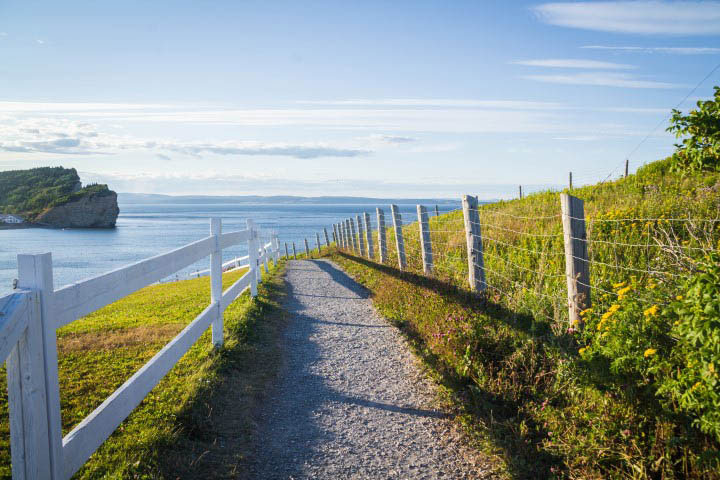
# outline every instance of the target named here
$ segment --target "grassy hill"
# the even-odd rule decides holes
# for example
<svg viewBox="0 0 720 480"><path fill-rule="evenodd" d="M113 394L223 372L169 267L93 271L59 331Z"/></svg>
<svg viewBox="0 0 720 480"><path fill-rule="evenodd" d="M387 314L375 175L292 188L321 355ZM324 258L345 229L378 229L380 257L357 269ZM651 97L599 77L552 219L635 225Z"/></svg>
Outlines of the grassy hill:
<svg viewBox="0 0 720 480"><path fill-rule="evenodd" d="M462 211L430 218L435 270L431 277L422 274L417 222L403 227L409 266L407 273L398 271L392 229L388 229L389 261L384 265L339 252L333 257L372 292L377 309L402 329L445 387L446 400L457 409L458 419L479 447L494 454L511 478L720 478L720 259L716 252L720 238L720 174L712 171L672 173L672 159L651 163L627 178L572 190L572 194L585 201L590 260L592 308L584 313L585 329L569 327L559 192L547 192L479 207L488 289L483 299L469 293L467 286L467 256Z"/></svg>
<svg viewBox="0 0 720 480"><path fill-rule="evenodd" d="M7 213L22 214L30 220L46 209L62 205L89 195L108 196L111 192L106 185L96 184L82 188L79 176L74 168L68 169L61 167L43 167L25 170L0 171L0 212Z"/></svg>

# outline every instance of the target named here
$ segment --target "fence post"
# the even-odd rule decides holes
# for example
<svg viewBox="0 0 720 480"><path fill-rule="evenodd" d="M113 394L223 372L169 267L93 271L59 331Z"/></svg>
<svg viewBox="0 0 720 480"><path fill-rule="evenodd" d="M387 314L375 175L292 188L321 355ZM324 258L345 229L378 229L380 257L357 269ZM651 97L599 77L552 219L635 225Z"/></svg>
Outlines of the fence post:
<svg viewBox="0 0 720 480"><path fill-rule="evenodd" d="M13 478L46 478L59 479L63 477L61 420L58 374L56 331L52 318L54 290L51 253L36 255L18 255L18 288L31 290L31 305L28 311L28 327L7 359L8 397L10 412L11 458Z"/></svg>
<svg viewBox="0 0 720 480"><path fill-rule="evenodd" d="M285 252L285 259L288 260L289 260L289 255L288 246L287 242L284 242Z"/></svg>
<svg viewBox="0 0 720 480"><path fill-rule="evenodd" d="M355 254L359 254L358 244L358 240L356 236L356 233L355 224L352 218L349 218L350 231L352 242L353 250Z"/></svg>
<svg viewBox="0 0 720 480"><path fill-rule="evenodd" d="M573 184L572 171L570 171L569 174L569 190L572 190L573 188Z"/></svg>
<svg viewBox="0 0 720 480"><path fill-rule="evenodd" d="M439 209L437 203L435 206L435 216L438 217L439 215Z"/></svg>
<svg viewBox="0 0 720 480"><path fill-rule="evenodd" d="M326 244L325 242L326 247L329 247L330 245L330 241L327 229L325 228L327 227L323 227L324 236L325 240Z"/></svg>
<svg viewBox="0 0 720 480"><path fill-rule="evenodd" d="M417 205L417 213L419 230L421 253L422 253L423 269L424 273L428 274L432 273L433 267L433 261L431 241L427 208L421 205Z"/></svg>
<svg viewBox="0 0 720 480"><path fill-rule="evenodd" d="M273 261L276 267L278 262L280 254L280 251L279 240L277 235L278 234L274 232L272 236L272 240L273 244L272 243L273 251Z"/></svg>
<svg viewBox="0 0 720 480"><path fill-rule="evenodd" d="M395 234L399 268L401 270L405 270L406 266L406 259L402 229L402 218L398 208L396 205L391 205L391 212L393 219L393 223Z"/></svg>
<svg viewBox="0 0 720 480"><path fill-rule="evenodd" d="M255 229L254 221L251 219L247 219L246 224L249 231L248 246L248 261L251 275L250 280L251 294L252 298L257 296L258 270L259 270L258 259L257 233Z"/></svg>
<svg viewBox="0 0 720 480"><path fill-rule="evenodd" d="M378 227L378 246L380 262L385 263L387 259L387 250L386 235L384 215L384 211L380 208L376 208L377 219Z"/></svg>
<svg viewBox="0 0 720 480"><path fill-rule="evenodd" d="M357 225L358 245L359 251L359 255L364 257L365 253L365 238L363 228L363 223L360 215L356 215Z"/></svg>
<svg viewBox="0 0 720 480"><path fill-rule="evenodd" d="M571 325L582 325L582 320L579 312L591 306L590 287L590 276L583 200L568 194L561 194L561 205L564 239L569 315Z"/></svg>
<svg viewBox="0 0 720 480"><path fill-rule="evenodd" d="M306 258L309 259L311 258L310 255L309 245L307 239L308 238L304 238L304 241Z"/></svg>
<svg viewBox="0 0 720 480"><path fill-rule="evenodd" d="M316 232L316 243L318 251L318 255L322 254L321 253L321 246L319 233Z"/></svg>
<svg viewBox="0 0 720 480"><path fill-rule="evenodd" d="M333 224L333 241L336 245L336 249L338 247L340 247L340 238L338 233L337 224Z"/></svg>
<svg viewBox="0 0 720 480"><path fill-rule="evenodd" d="M340 222L338 225L339 242L338 246L341 250L345 248L345 238L344 227L344 223Z"/></svg>
<svg viewBox="0 0 720 480"><path fill-rule="evenodd" d="M370 216L366 211L363 214L364 225L366 237L367 249L367 254L369 259L374 259L374 248L372 234L372 227L371 223Z"/></svg>
<svg viewBox="0 0 720 480"><path fill-rule="evenodd" d="M485 291L487 287L484 268L483 246L478 209L478 201L476 197L468 195L464 195L462 199L462 205L466 236L469 277L469 283L471 291L477 292L481 292Z"/></svg>
<svg viewBox="0 0 720 480"><path fill-rule="evenodd" d="M294 259L297 260L296 246L294 240L292 243Z"/></svg>
<svg viewBox="0 0 720 480"><path fill-rule="evenodd" d="M346 251L349 251L351 248L351 240L350 236L349 223L347 219L345 219L342 223L343 228L344 240L344 246Z"/></svg>
<svg viewBox="0 0 720 480"><path fill-rule="evenodd" d="M210 218L210 232L214 239L214 248L210 257L211 297L211 303L217 304L217 311L214 319L212 323L212 342L215 347L220 347L223 343L223 316L220 307L220 301L222 297L222 252L220 246L220 236L222 232L222 222L220 218Z"/></svg>
<svg viewBox="0 0 720 480"><path fill-rule="evenodd" d="M269 256L267 247L263 244L262 248L264 263L265 273L269 275Z"/></svg>

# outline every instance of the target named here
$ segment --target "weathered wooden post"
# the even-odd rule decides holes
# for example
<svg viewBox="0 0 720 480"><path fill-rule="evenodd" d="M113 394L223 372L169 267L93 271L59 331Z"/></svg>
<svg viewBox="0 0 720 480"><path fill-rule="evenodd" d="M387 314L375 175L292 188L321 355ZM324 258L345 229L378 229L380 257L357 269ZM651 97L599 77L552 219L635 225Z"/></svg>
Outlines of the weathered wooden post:
<svg viewBox="0 0 720 480"><path fill-rule="evenodd" d="M39 478L59 479L64 477L62 457L62 439L57 354L56 331L52 316L54 294L52 257L50 253L35 255L18 255L18 289L30 291L30 304L27 311L28 326L7 358L8 398L10 412L11 462L13 478Z"/></svg>
<svg viewBox="0 0 720 480"><path fill-rule="evenodd" d="M294 241L292 243L294 259L297 260L297 258L296 245Z"/></svg>
<svg viewBox="0 0 720 480"><path fill-rule="evenodd" d="M353 250L355 254L359 254L358 246L358 242L356 234L355 226L354 222L352 218L349 218L350 231L350 235L351 237Z"/></svg>
<svg viewBox="0 0 720 480"><path fill-rule="evenodd" d="M365 255L365 238L362 219L360 215L356 215L358 240L359 253L360 257Z"/></svg>
<svg viewBox="0 0 720 480"><path fill-rule="evenodd" d="M626 159L625 164L624 178L626 178L628 177L629 165L629 159Z"/></svg>
<svg viewBox="0 0 720 480"><path fill-rule="evenodd" d="M326 228L324 226L323 229L325 240L326 244L325 242L326 247L328 247L330 246L330 242L328 232Z"/></svg>
<svg viewBox="0 0 720 480"><path fill-rule="evenodd" d="M523 197L522 187L523 186L519 185L519 198L522 199Z"/></svg>
<svg viewBox="0 0 720 480"><path fill-rule="evenodd" d="M347 251L348 245L348 235L345 221L340 222L340 226L342 234L342 248Z"/></svg>
<svg viewBox="0 0 720 480"><path fill-rule="evenodd" d="M321 253L321 246L319 233L316 232L316 243L318 251L318 255L322 254Z"/></svg>
<svg viewBox="0 0 720 480"><path fill-rule="evenodd" d="M406 259L402 229L402 218L398 208L396 205L391 205L391 212L393 219L393 223L396 241L396 248L398 259L399 270L405 270L406 266Z"/></svg>
<svg viewBox="0 0 720 480"><path fill-rule="evenodd" d="M308 238L304 238L304 241L306 258L309 259L311 258L310 254L309 245L307 239Z"/></svg>
<svg viewBox="0 0 720 480"><path fill-rule="evenodd" d="M466 236L469 277L469 284L471 291L478 292L484 292L487 287L484 268L483 246L481 232L478 208L478 201L476 197L468 195L464 195L462 199L462 204Z"/></svg>
<svg viewBox="0 0 720 480"><path fill-rule="evenodd" d="M285 259L288 260L289 260L289 257L288 246L287 242L284 242L285 250Z"/></svg>
<svg viewBox="0 0 720 480"><path fill-rule="evenodd" d="M370 215L366 212L363 213L364 227L366 236L367 250L367 255L369 259L374 259L374 248L372 234L372 227L370 219Z"/></svg>
<svg viewBox="0 0 720 480"><path fill-rule="evenodd" d="M435 206L435 216L438 217L439 215L439 209L437 203Z"/></svg>
<svg viewBox="0 0 720 480"><path fill-rule="evenodd" d="M572 190L573 188L573 182L572 173L570 170L569 175L569 190Z"/></svg>
<svg viewBox="0 0 720 480"><path fill-rule="evenodd" d="M561 204L564 239L566 271L568 294L569 317L571 325L582 325L581 311L591 306L590 286L590 276L583 200L568 194L561 194Z"/></svg>
<svg viewBox="0 0 720 480"><path fill-rule="evenodd" d="M384 211L380 208L376 208L377 219L378 227L378 246L379 252L380 262L383 263L387 261L387 248L386 233L384 215Z"/></svg>
<svg viewBox="0 0 720 480"><path fill-rule="evenodd" d="M215 347L219 347L223 345L223 316L220 307L220 301L222 298L222 251L220 245L220 237L222 233L222 223L220 218L210 218L210 232L214 239L214 248L210 257L211 297L211 303L215 303L217 308L212 323L212 342Z"/></svg>
<svg viewBox="0 0 720 480"><path fill-rule="evenodd" d="M422 251L423 270L426 275L432 273L433 267L433 261L431 241L427 208L421 205L417 205L417 211L420 239L421 253Z"/></svg>
<svg viewBox="0 0 720 480"><path fill-rule="evenodd" d="M251 289L251 296L253 297L257 296L257 288L258 280L260 275L259 271L257 230L255 228L254 221L251 219L247 219L246 224L249 231L248 248L248 261L251 274L251 281L250 285Z"/></svg>

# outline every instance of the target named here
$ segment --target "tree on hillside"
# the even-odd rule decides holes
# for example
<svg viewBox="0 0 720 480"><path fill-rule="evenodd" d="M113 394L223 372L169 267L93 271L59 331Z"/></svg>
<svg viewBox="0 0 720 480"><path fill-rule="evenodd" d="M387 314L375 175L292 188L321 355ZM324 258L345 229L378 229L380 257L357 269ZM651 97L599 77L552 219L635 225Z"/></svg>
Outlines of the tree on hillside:
<svg viewBox="0 0 720 480"><path fill-rule="evenodd" d="M674 133L677 138L683 138L681 145L676 143L677 151L672 155L673 171L692 172L707 170L720 171L720 86L715 86L714 100L697 101L697 108L691 111L685 116L678 110L672 109L671 126L666 130Z"/></svg>

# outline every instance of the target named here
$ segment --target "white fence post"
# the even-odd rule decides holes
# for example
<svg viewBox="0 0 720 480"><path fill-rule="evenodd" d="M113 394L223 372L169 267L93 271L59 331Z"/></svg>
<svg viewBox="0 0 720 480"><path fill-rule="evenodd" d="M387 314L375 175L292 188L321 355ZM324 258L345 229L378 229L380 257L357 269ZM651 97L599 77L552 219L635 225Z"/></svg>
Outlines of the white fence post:
<svg viewBox="0 0 720 480"><path fill-rule="evenodd" d="M403 236L402 229L402 218L398 208L396 205L391 205L391 211L396 240L396 247L398 258L399 270L406 270L406 259Z"/></svg>
<svg viewBox="0 0 720 480"><path fill-rule="evenodd" d="M374 249L372 235L372 227L370 219L370 215L366 212L364 212L363 215L367 247L367 254L369 259L374 259Z"/></svg>
<svg viewBox="0 0 720 480"><path fill-rule="evenodd" d="M220 247L220 236L222 233L222 222L220 218L211 218L210 223L210 233L215 239L214 249L210 257L211 298L211 303L216 304L217 310L215 317L212 323L212 342L215 347L219 347L223 345L223 315L220 308L220 301L222 297L222 251Z"/></svg>
<svg viewBox="0 0 720 480"><path fill-rule="evenodd" d="M384 215L384 211L380 208L376 208L377 219L378 227L378 246L380 262L383 263L387 260L387 248L386 235Z"/></svg>
<svg viewBox="0 0 720 480"><path fill-rule="evenodd" d="M484 292L487 286L485 277L484 264L483 248L478 208L478 201L476 197L468 195L464 195L462 199L462 204L466 236L469 277L469 283L471 291L478 292Z"/></svg>
<svg viewBox="0 0 720 480"><path fill-rule="evenodd" d="M433 261L431 241L427 208L421 205L417 205L417 211L421 251L422 252L423 270L426 275L432 273L433 267Z"/></svg>
<svg viewBox="0 0 720 480"><path fill-rule="evenodd" d="M580 311L591 306L590 287L590 276L583 200L568 194L562 193L561 198L561 204L564 239L569 315L571 325L582 325Z"/></svg>
<svg viewBox="0 0 720 480"><path fill-rule="evenodd" d="M267 247L263 244L262 248L263 254L265 273L269 275L269 253Z"/></svg>
<svg viewBox="0 0 720 480"><path fill-rule="evenodd" d="M62 479L62 441L56 337L55 325L51 316L54 290L51 253L37 255L18 255L18 288L32 290L31 306L28 310L28 327L7 359L8 392L10 412L12 478L45 478Z"/></svg>
<svg viewBox="0 0 720 480"><path fill-rule="evenodd" d="M324 226L323 228L324 236L326 244L326 248L330 246L330 241L327 229Z"/></svg>
<svg viewBox="0 0 720 480"><path fill-rule="evenodd" d="M248 246L248 259L251 276L250 278L251 294L252 298L257 296L258 273L259 268L258 261L258 256L257 233L253 219L247 219L246 224L249 231Z"/></svg>

